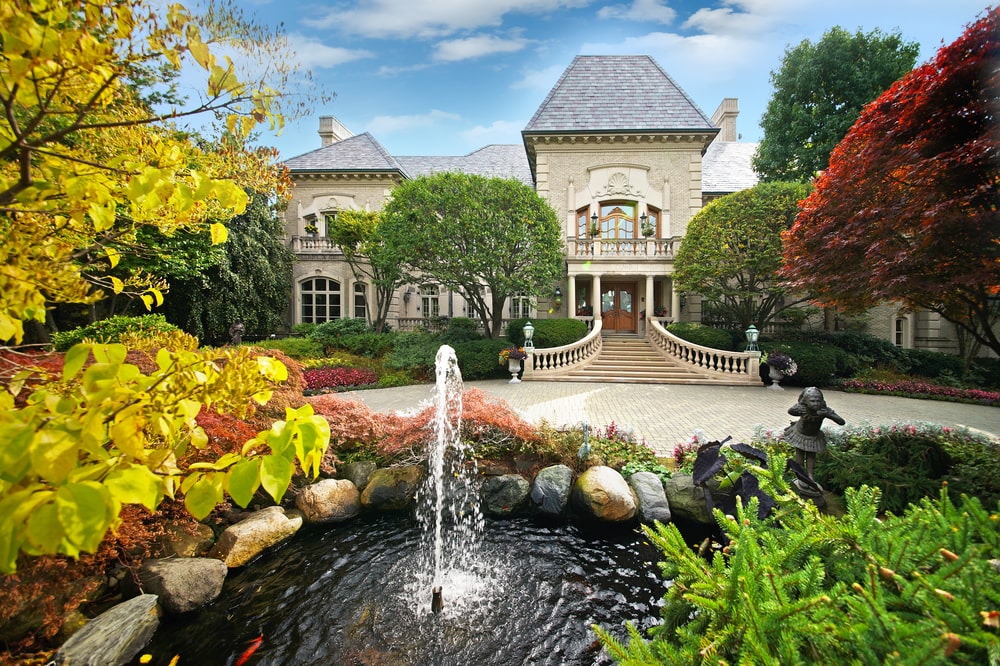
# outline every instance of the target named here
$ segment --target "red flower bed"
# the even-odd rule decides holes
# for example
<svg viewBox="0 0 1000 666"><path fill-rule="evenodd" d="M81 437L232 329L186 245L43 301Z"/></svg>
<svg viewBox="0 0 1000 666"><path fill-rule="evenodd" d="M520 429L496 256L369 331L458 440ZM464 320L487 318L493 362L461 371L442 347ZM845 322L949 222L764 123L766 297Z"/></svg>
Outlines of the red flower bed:
<svg viewBox="0 0 1000 666"><path fill-rule="evenodd" d="M1000 393L975 389L963 389L910 380L880 381L851 379L842 381L841 386L845 391L878 394L886 394L907 397L932 399L980 404L991 406L1000 406Z"/></svg>
<svg viewBox="0 0 1000 666"><path fill-rule="evenodd" d="M305 369L303 373L307 391L316 392L327 390L334 390L342 388L364 386L376 383L377 379L375 372L369 369L337 367Z"/></svg>

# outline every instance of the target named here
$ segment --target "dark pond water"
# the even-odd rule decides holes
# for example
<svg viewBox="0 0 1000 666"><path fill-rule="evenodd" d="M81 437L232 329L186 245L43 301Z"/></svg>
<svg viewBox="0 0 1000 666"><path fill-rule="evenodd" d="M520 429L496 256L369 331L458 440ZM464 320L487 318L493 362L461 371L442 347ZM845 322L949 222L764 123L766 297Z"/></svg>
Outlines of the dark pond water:
<svg viewBox="0 0 1000 666"><path fill-rule="evenodd" d="M587 530L573 524L543 525L529 519L487 522L478 564L474 570L455 573L445 581L443 613L431 613L429 574L419 572L421 531L416 521L403 515L356 521L325 530L311 528L241 569L230 572L221 597L210 606L179 619L165 619L146 652L154 656L152 664L166 664L177 654L180 664L234 664L253 639L263 634L263 642L246 664L343 664L404 666L585 665L613 663L601 648L590 626L595 623L623 639L626 619L645 629L658 621L660 603L668 584L658 575L659 552L634 528Z"/></svg>

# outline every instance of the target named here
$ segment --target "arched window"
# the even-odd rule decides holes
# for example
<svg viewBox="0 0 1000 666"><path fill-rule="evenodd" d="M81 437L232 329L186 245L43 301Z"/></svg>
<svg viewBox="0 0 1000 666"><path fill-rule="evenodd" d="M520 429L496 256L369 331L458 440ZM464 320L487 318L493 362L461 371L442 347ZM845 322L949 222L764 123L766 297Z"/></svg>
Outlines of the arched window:
<svg viewBox="0 0 1000 666"><path fill-rule="evenodd" d="M320 323L341 317L341 293L340 284L332 279L318 277L304 280L300 285L301 308L300 313L302 323Z"/></svg>
<svg viewBox="0 0 1000 666"><path fill-rule="evenodd" d="M604 239L631 239L639 236L639 232L636 213L637 207L635 202L614 201L601 203L598 223L600 228L600 237Z"/></svg>
<svg viewBox="0 0 1000 666"><path fill-rule="evenodd" d="M426 319L440 317L440 311L439 288L435 285L426 285L420 287L421 306L421 316Z"/></svg>

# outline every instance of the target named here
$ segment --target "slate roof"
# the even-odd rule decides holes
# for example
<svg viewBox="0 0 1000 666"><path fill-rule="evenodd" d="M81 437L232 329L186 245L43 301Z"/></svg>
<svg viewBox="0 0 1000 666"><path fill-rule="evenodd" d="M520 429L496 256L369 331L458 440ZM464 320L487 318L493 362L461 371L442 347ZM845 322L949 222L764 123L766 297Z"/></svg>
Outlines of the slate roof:
<svg viewBox="0 0 1000 666"><path fill-rule="evenodd" d="M524 129L523 134L542 133L645 130L676 131L717 130L710 119L650 56L576 56Z"/></svg>
<svg viewBox="0 0 1000 666"><path fill-rule="evenodd" d="M531 174L524 146L512 144L492 144L463 156L397 156L397 160L404 168L407 175L412 178L444 172L457 172L487 177L514 178L527 185L533 185Z"/></svg>
<svg viewBox="0 0 1000 666"><path fill-rule="evenodd" d="M707 193L731 193L752 187L758 183L759 178L752 168L751 159L759 144L755 142L728 142L712 141L702 159L702 192Z"/></svg>
<svg viewBox="0 0 1000 666"><path fill-rule="evenodd" d="M286 160L285 165L293 171L354 172L394 172L405 173L402 167L369 132L365 132L318 149Z"/></svg>

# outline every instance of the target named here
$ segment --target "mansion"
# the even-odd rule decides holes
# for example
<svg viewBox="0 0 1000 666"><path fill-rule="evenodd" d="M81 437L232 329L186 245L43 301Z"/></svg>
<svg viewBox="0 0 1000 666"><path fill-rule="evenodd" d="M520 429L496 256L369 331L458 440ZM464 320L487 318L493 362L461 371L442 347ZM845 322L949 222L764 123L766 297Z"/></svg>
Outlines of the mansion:
<svg viewBox="0 0 1000 666"><path fill-rule="evenodd" d="M292 302L287 317L292 324L321 322L342 317L368 318L374 290L367 282L356 280L340 249L326 238L326 222L343 210L380 210L396 185L407 179L447 171L516 179L531 186L551 205L563 226L565 276L537 297L512 297L505 306L504 319L570 317L601 321L603 334L645 335L645 322L701 321L700 298L677 289L673 281L674 259L691 218L710 200L757 184L750 162L758 144L737 141L738 100L726 97L709 118L655 61L647 56L578 56L573 60L522 131L523 145L490 145L463 156L393 156L369 133L353 135L333 117L320 117L320 148L285 161L295 186L285 217L285 232L294 253ZM886 305L871 312L867 330L901 346L956 351L951 324L925 313L904 313ZM403 331L435 317L470 316L462 296L430 285L401 286L393 300L388 323Z"/></svg>

